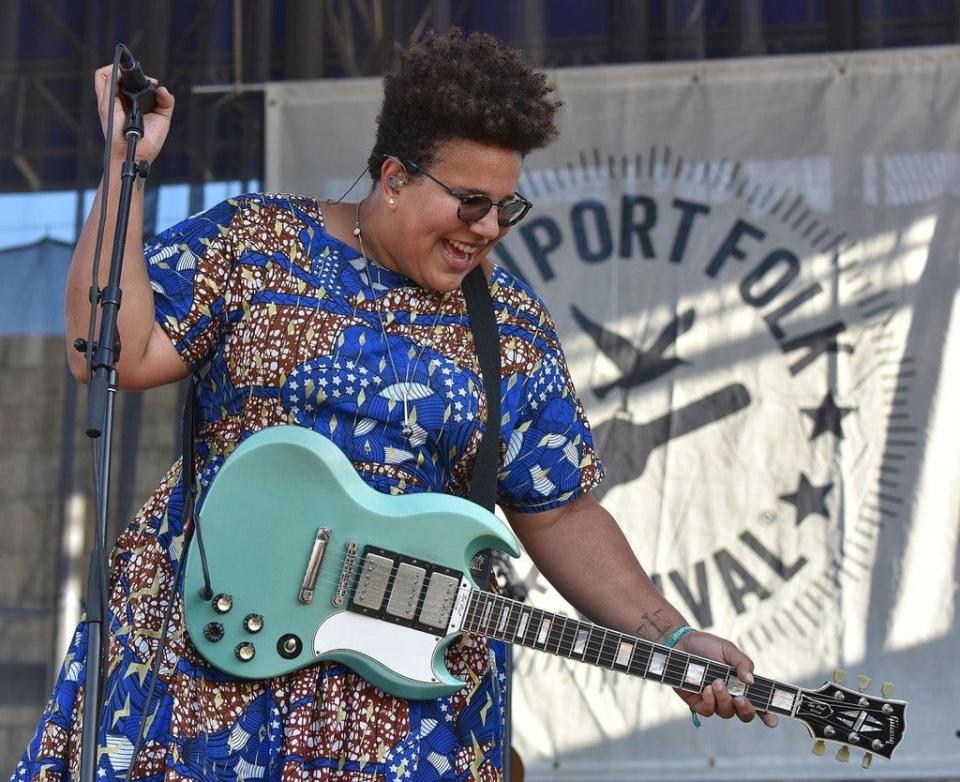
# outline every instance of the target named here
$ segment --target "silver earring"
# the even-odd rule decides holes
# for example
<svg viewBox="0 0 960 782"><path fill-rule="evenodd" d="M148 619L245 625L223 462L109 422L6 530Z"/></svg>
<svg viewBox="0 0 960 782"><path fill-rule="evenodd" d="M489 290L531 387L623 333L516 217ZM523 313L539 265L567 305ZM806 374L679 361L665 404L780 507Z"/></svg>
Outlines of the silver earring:
<svg viewBox="0 0 960 782"><path fill-rule="evenodd" d="M388 204L389 206L393 206L396 204L396 200L392 197L388 199Z"/></svg>

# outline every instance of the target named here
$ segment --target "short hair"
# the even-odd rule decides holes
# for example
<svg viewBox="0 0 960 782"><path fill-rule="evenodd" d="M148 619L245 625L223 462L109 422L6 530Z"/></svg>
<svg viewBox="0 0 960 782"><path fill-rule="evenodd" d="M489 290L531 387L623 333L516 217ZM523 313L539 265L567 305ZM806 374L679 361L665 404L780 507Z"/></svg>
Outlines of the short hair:
<svg viewBox="0 0 960 782"><path fill-rule="evenodd" d="M438 146L444 141L462 139L499 146L525 155L550 143L558 136L554 115L563 103L550 98L554 88L545 75L526 60L521 51L501 44L490 35L476 32L466 36L455 26L445 37L428 31L419 42L395 47L397 65L385 75L383 103L377 121L376 140L368 161L368 170L373 180L378 180L384 157L393 156L426 167L434 163Z"/></svg>

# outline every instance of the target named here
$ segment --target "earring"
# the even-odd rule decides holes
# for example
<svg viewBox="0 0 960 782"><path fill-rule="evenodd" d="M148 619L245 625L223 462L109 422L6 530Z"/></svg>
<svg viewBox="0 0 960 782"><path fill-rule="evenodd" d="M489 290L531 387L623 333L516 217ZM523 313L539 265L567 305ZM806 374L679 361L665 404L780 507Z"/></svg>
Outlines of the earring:
<svg viewBox="0 0 960 782"><path fill-rule="evenodd" d="M395 206L396 202L395 198L390 197L387 202L389 206Z"/></svg>

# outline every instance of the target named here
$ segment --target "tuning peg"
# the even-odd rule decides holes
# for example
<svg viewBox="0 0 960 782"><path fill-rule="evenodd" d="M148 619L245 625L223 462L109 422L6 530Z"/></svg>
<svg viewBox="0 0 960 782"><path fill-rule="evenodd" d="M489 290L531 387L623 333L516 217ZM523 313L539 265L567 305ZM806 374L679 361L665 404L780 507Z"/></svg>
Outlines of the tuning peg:
<svg viewBox="0 0 960 782"><path fill-rule="evenodd" d="M841 684L846 680L847 672L841 669L835 669L833 677L833 681L839 684Z"/></svg>
<svg viewBox="0 0 960 782"><path fill-rule="evenodd" d="M823 756L825 753L825 742L822 740L817 740L814 745L812 750L814 755Z"/></svg>
<svg viewBox="0 0 960 782"><path fill-rule="evenodd" d="M864 769L870 768L872 761L873 755L867 751L864 755L861 765Z"/></svg>
<svg viewBox="0 0 960 782"><path fill-rule="evenodd" d="M860 675L858 678L858 688L860 692L864 692L870 685L872 681L872 677L864 675Z"/></svg>
<svg viewBox="0 0 960 782"><path fill-rule="evenodd" d="M881 687L881 693L884 698L889 698L893 693L895 686L892 682L884 682Z"/></svg>
<svg viewBox="0 0 960 782"><path fill-rule="evenodd" d="M849 761L850 755L850 751L848 746L845 745L840 747L836 756L837 760L845 763Z"/></svg>

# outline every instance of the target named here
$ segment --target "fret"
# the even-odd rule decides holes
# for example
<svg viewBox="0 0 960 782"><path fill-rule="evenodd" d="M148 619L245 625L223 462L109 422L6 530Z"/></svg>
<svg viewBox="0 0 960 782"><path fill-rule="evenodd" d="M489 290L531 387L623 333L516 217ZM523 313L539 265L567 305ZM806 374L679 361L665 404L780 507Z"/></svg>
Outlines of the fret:
<svg viewBox="0 0 960 782"><path fill-rule="evenodd" d="M707 670L707 666L704 660L692 657L688 657L686 668L683 678L684 688L693 688L697 692L704 690L705 685L705 678Z"/></svg>
<svg viewBox="0 0 960 782"><path fill-rule="evenodd" d="M683 682L683 675L686 667L688 656L674 649L668 649L666 657L667 657L661 681L665 684L675 687L680 687Z"/></svg>
<svg viewBox="0 0 960 782"><path fill-rule="evenodd" d="M502 639L506 637L505 630L510 614L510 606L502 598L498 600L500 609L500 616L497 625L497 637Z"/></svg>
<svg viewBox="0 0 960 782"><path fill-rule="evenodd" d="M496 595L491 595L489 599L491 608L486 628L487 634L495 638L497 634L497 629L503 609L502 603Z"/></svg>
<svg viewBox="0 0 960 782"><path fill-rule="evenodd" d="M770 695L766 700L766 707L761 706L760 709L770 711L775 710L788 715L792 716L795 710L799 693L797 688L768 680L763 680L757 677L757 681L767 681L771 685L771 691Z"/></svg>
<svg viewBox="0 0 960 782"><path fill-rule="evenodd" d="M523 645L530 647L535 647L537 635L544 612L538 609L533 609L530 613L529 619L523 641Z"/></svg>
<svg viewBox="0 0 960 782"><path fill-rule="evenodd" d="M541 612L541 615L539 619L539 625L536 632L536 645L541 647L545 646L552 623L551 619L545 612Z"/></svg>
<svg viewBox="0 0 960 782"><path fill-rule="evenodd" d="M483 598L484 603L479 626L479 628L483 634L489 634L489 623L493 609L493 604L485 594Z"/></svg>
<svg viewBox="0 0 960 782"><path fill-rule="evenodd" d="M561 614L555 614L552 618L552 622L548 637L544 645L544 650L550 653L558 653L562 640L564 629L567 623L567 617Z"/></svg>
<svg viewBox="0 0 960 782"><path fill-rule="evenodd" d="M602 648L600 664L606 667L614 668L614 666L620 643L623 637L623 635L614 631L610 631L605 636L602 644Z"/></svg>
<svg viewBox="0 0 960 782"><path fill-rule="evenodd" d="M522 608L519 618L514 636L516 642L522 645L524 644L524 634L528 627L530 618L532 612L528 609Z"/></svg>
<svg viewBox="0 0 960 782"><path fill-rule="evenodd" d="M590 626L583 623L578 623L576 635L570 656L582 659L586 650L586 646L590 633Z"/></svg>
<svg viewBox="0 0 960 782"><path fill-rule="evenodd" d="M574 646L574 642L577 637L581 622L567 618L564 623L562 636L558 650L558 653L566 657L570 657Z"/></svg>
<svg viewBox="0 0 960 782"><path fill-rule="evenodd" d="M518 623L522 612L522 605L516 601L511 600L507 603L508 607L508 620L504 629L503 640L510 641L515 637Z"/></svg>
<svg viewBox="0 0 960 782"><path fill-rule="evenodd" d="M732 671L727 677L725 683L728 691L734 697L746 694L747 686L737 678L736 673Z"/></svg>
<svg viewBox="0 0 960 782"><path fill-rule="evenodd" d="M602 655L603 642L607 632L605 628L597 625L591 625L590 632L582 659L587 662L599 665Z"/></svg>
<svg viewBox="0 0 960 782"><path fill-rule="evenodd" d="M611 667L617 670L624 671L628 671L630 662L636 647L636 640L626 636L622 636L618 643L613 662Z"/></svg>
<svg viewBox="0 0 960 782"><path fill-rule="evenodd" d="M640 639L636 639L636 644L633 656L630 662L628 670L630 674L646 678L648 667L651 661L652 654L654 647L651 643Z"/></svg>
<svg viewBox="0 0 960 782"><path fill-rule="evenodd" d="M655 678L662 680L666 670L668 655L662 647L654 646L650 658L646 673L647 678Z"/></svg>
<svg viewBox="0 0 960 782"><path fill-rule="evenodd" d="M478 632L480 616L482 612L483 602L483 593L478 591L473 593L464 622L465 629L471 632Z"/></svg>

